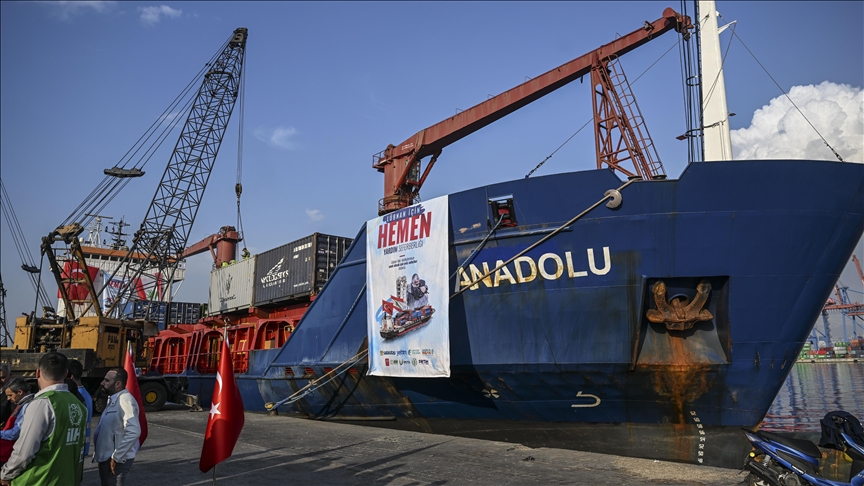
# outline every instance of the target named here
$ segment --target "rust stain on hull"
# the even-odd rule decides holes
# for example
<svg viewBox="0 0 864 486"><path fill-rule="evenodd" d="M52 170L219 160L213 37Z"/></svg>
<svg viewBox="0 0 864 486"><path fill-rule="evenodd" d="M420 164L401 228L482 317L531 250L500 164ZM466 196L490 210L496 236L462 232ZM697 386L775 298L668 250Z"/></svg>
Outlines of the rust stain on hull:
<svg viewBox="0 0 864 486"><path fill-rule="evenodd" d="M711 375L714 367L703 362L684 347L683 337L675 335L675 331L669 331L672 338L668 342L668 354L664 363L638 365L636 369L651 376L654 390L658 396L667 399L672 409L668 417L677 417L677 421L672 424L673 428L675 448L674 455L683 461L689 460L698 440L692 432L692 427L685 413L685 405L698 399L711 389L714 379Z"/></svg>

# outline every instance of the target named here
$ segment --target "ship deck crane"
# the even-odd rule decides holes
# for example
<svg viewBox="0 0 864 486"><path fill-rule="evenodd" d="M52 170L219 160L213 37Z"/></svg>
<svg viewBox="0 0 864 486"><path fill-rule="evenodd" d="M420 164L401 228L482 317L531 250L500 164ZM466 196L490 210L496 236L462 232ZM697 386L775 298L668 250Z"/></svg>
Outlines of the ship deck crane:
<svg viewBox="0 0 864 486"><path fill-rule="evenodd" d="M419 190L445 147L560 88L586 75L590 75L593 89L594 121L598 169L607 166L630 177L637 176L648 180L664 176L662 165L654 150L626 80L615 68L615 59L671 30L681 33L685 39L689 39L692 26L690 18L667 8L660 19L653 22L645 22L642 27L576 59L570 61L511 89L418 132L398 145L390 145L383 151L373 156L373 167L384 174L384 196L379 203L379 214L381 215L412 205L419 199ZM421 175L421 159L431 157ZM625 161L632 162L632 171L622 166Z"/></svg>
<svg viewBox="0 0 864 486"><path fill-rule="evenodd" d="M218 233L208 236L186 248L180 257L182 259L209 251L214 261L214 265L218 267L227 262L230 262L236 258L236 252L237 244L244 239L234 226L222 226Z"/></svg>

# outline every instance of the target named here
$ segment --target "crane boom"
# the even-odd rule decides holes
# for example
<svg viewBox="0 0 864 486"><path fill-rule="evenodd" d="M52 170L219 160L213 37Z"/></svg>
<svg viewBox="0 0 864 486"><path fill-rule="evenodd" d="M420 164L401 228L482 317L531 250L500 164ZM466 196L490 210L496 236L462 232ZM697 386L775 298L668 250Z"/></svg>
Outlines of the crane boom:
<svg viewBox="0 0 864 486"><path fill-rule="evenodd" d="M679 32L688 37L692 25L689 18L667 8L660 19L653 22L645 22L642 27L580 57L575 59L427 128L421 130L398 145L390 145L383 151L373 156L373 167L384 174L385 196L379 204L379 213L383 214L412 204L442 149L447 146L591 72L592 68L624 54L671 30ZM431 155L432 157L421 177L420 172L421 159Z"/></svg>
<svg viewBox="0 0 864 486"><path fill-rule="evenodd" d="M109 316L119 303L127 300L138 280L145 272L160 276L169 286L186 244L232 112L239 94L248 29L237 28L217 59L211 63L198 92L174 150L140 228L134 234L132 247L123 265L122 283L115 300L104 313ZM142 259L131 258L136 251L147 256Z"/></svg>

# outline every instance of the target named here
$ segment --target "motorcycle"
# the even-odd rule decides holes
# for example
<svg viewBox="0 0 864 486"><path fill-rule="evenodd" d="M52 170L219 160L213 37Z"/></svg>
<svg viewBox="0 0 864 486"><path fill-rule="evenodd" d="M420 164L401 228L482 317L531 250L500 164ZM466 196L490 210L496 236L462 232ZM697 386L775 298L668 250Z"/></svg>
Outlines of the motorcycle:
<svg viewBox="0 0 864 486"><path fill-rule="evenodd" d="M822 421L822 435L821 446L841 450L852 459L849 482L845 483L826 479L820 475L820 461L822 453L812 441L787 437L764 431L752 431L744 429L746 436L754 448L746 459L744 469L750 472L749 481L750 486L803 486L807 485L830 486L864 486L864 432L856 418L845 412L830 412Z"/></svg>

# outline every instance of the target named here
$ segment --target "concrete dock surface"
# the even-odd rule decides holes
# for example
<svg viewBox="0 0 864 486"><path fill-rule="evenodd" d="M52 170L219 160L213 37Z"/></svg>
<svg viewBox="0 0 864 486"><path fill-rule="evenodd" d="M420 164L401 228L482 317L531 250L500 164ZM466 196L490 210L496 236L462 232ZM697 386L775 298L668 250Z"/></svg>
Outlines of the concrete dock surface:
<svg viewBox="0 0 864 486"><path fill-rule="evenodd" d="M684 485L725 486L746 484L747 474L734 470L549 448L531 448L516 444L392 430L343 422L323 422L283 415L275 416L246 412L244 429L231 457L217 466L217 484L298 485L445 485ZM198 466L208 413L190 412L184 407L169 405L167 409L147 414L149 435L132 468L134 486L207 485L213 481L213 473L200 473ZM83 486L99 485L98 468L86 458Z"/></svg>

